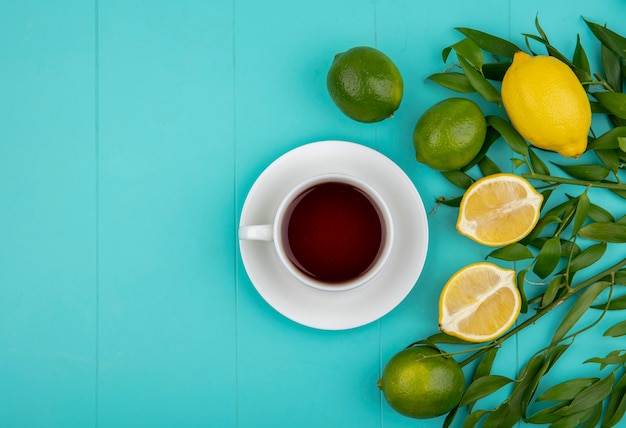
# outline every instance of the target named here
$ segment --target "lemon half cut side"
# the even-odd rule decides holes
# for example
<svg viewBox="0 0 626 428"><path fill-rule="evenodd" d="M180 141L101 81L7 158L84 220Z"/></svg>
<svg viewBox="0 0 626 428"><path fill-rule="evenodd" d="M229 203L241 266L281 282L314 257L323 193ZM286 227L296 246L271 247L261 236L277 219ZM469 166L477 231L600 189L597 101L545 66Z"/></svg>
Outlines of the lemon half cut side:
<svg viewBox="0 0 626 428"><path fill-rule="evenodd" d="M503 246L519 241L530 233L539 220L543 196L535 190L531 184L522 177L512 174L500 173L487 176L478 180L467 189L462 198L459 209L459 214L456 227L459 233L470 238L479 243L488 246Z"/></svg>
<svg viewBox="0 0 626 428"><path fill-rule="evenodd" d="M519 315L521 308L521 296L515 282L516 273L514 270L501 268L491 262L479 262L467 266L456 273L448 280L441 293L439 305L439 329L447 334L470 342L479 343L495 339L505 333L513 324Z"/></svg>

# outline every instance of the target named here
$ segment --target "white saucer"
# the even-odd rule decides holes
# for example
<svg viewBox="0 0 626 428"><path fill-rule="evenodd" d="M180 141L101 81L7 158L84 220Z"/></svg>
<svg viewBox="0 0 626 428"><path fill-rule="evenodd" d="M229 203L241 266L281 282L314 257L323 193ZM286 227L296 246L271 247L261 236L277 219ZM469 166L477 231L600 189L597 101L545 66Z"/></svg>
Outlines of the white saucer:
<svg viewBox="0 0 626 428"><path fill-rule="evenodd" d="M302 325L325 330L342 330L358 327L377 320L395 308L409 293L417 281L425 262L428 245L428 228L426 212L422 200L410 179L394 162L380 153L363 145L341 141L322 141L304 145L288 152L278 158L259 176L250 190L243 207L240 220L240 226L272 223L274 214L283 196L300 181L311 176L332 172L349 174L362 179L375 188L388 204L394 221L396 237L389 261L382 270L370 283L354 289L342 291L322 291L306 285L294 278L281 263L271 242L251 241L240 240L240 252L246 270L254 286L267 303L284 316Z"/></svg>

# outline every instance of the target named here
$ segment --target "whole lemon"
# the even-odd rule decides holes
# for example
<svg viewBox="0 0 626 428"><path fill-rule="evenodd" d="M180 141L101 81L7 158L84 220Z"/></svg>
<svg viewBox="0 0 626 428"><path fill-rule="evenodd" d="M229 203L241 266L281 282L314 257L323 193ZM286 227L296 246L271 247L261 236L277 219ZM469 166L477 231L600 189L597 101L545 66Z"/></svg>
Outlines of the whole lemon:
<svg viewBox="0 0 626 428"><path fill-rule="evenodd" d="M557 152L566 157L578 157L586 150L587 140L592 118L590 105L585 89L569 66L551 56L531 56L519 50L514 56L513 61L502 81L501 91L503 104L513 125L521 135L533 145L542 149Z"/></svg>
<svg viewBox="0 0 626 428"><path fill-rule="evenodd" d="M485 118L479 106L472 101L464 98L448 98L430 107L419 119L414 129L413 140L417 160L435 169L443 171L455 170L466 165L478 154L485 140L487 126Z"/></svg>
<svg viewBox="0 0 626 428"><path fill-rule="evenodd" d="M374 48L363 46L358 46L336 55L327 74L327 89L332 99L342 112L351 118L360 122L370 123L378 122L391 117L398 108L401 102L403 94L403 80L398 69L391 59L382 52Z"/></svg>
<svg viewBox="0 0 626 428"><path fill-rule="evenodd" d="M391 358L386 365L378 385L390 406L399 413L409 417L421 419L440 416L452 410L460 401L465 389L465 381L463 373L458 363L452 358L442 356L438 350L427 346L413 346L400 351Z"/></svg>

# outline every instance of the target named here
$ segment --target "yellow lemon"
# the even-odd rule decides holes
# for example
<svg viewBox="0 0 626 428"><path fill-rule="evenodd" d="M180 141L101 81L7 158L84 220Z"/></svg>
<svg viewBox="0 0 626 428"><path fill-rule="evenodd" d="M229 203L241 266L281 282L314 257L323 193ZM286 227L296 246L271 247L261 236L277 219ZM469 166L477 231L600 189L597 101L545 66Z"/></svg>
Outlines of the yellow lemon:
<svg viewBox="0 0 626 428"><path fill-rule="evenodd" d="M501 268L491 263L485 262L479 262L465 267L453 275L445 285L440 297L439 310L439 327L443 332L470 342L480 343L497 338L508 330L516 320L520 312L521 306L521 297L515 283L515 271Z"/></svg>
<svg viewBox="0 0 626 428"><path fill-rule="evenodd" d="M538 222L543 196L537 192L527 180L514 174L500 173L487 176L478 180L467 189L461 200L458 219L456 225L458 232L481 244L489 246L500 246L507 245L520 240L529 234Z"/></svg>
<svg viewBox="0 0 626 428"><path fill-rule="evenodd" d="M539 148L557 152L566 157L579 157L586 149L588 135L592 118L590 104L585 90L573 71L566 64L551 56L532 56L520 51L514 55L513 61L502 81L501 91L503 104L512 123L519 133L533 145Z"/></svg>

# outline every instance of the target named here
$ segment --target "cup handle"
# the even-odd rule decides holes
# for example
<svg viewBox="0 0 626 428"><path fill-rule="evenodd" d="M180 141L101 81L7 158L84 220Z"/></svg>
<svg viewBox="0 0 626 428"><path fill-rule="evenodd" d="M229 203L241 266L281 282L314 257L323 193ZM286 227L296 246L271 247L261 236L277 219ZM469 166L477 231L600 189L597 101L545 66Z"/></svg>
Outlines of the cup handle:
<svg viewBox="0 0 626 428"><path fill-rule="evenodd" d="M238 233L239 239L244 240L269 241L273 241L273 224L266 224L264 225L254 225L244 226L240 227Z"/></svg>

